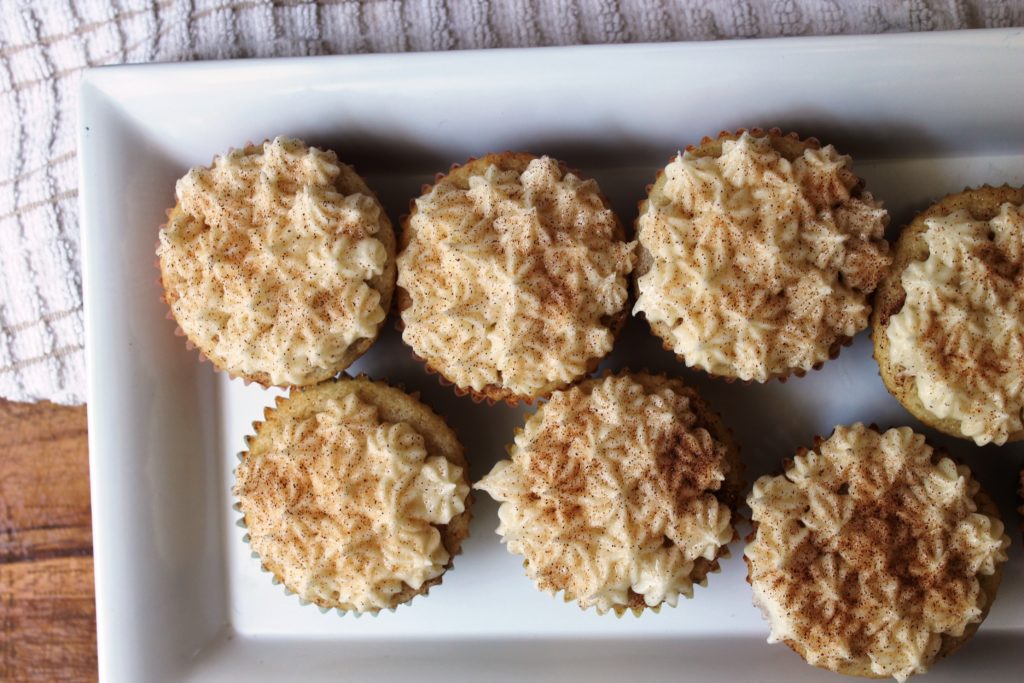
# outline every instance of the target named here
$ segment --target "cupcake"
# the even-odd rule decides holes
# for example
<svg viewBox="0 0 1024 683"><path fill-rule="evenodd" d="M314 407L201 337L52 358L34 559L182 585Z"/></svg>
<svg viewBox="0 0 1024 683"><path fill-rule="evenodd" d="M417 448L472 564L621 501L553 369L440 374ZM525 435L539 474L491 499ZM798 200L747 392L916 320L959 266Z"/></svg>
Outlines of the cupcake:
<svg viewBox="0 0 1024 683"><path fill-rule="evenodd" d="M624 230L594 180L584 180L552 158L507 152L469 161L440 178L415 201L404 223L398 266L398 302L405 340L416 356L461 392L490 400L529 401L566 386L589 374L609 351L627 316L628 277L633 265L633 244L625 240Z"/></svg>
<svg viewBox="0 0 1024 683"><path fill-rule="evenodd" d="M717 415L681 380L646 374L625 372L586 381L575 387L554 393L527 421L510 448L510 459L498 462L490 473L475 485L500 502L498 532L511 552L523 556L526 572L540 590L576 601L583 610L594 606L599 613L656 610L666 603L675 607L680 594L691 598L694 584L706 585L706 574L718 570L718 560L735 537L733 508L740 484L737 446Z"/></svg>
<svg viewBox="0 0 1024 683"><path fill-rule="evenodd" d="M643 314L656 336L685 364L724 378L763 382L818 368L869 323L869 297L890 263L883 233L889 216L850 169L851 158L813 140L757 130L709 138L677 155L659 174L641 205L636 225L639 244L635 314Z"/></svg>
<svg viewBox="0 0 1024 683"><path fill-rule="evenodd" d="M874 351L885 386L913 415L936 430L981 444L1004 444L1024 437L1024 189L983 187L948 196L918 215L899 237L892 269L879 287L872 321Z"/></svg>
<svg viewBox="0 0 1024 683"><path fill-rule="evenodd" d="M760 477L748 499L755 528L745 552L754 604L761 609L770 626L769 642L784 642L812 665L844 674L903 681L964 644L978 628L995 598L1009 541L995 506L966 468L935 452L922 437L905 427L882 432L857 424L837 427L830 437L786 462L784 475Z"/></svg>
<svg viewBox="0 0 1024 683"><path fill-rule="evenodd" d="M371 346L388 311L394 286L395 239L390 222L372 191L351 168L339 162L333 152L323 151L295 140L280 137L259 145L250 145L214 158L211 167L195 167L176 183L177 203L160 233L157 251L165 300L185 337L222 372L267 386L304 386L325 380L345 369Z"/></svg>
<svg viewBox="0 0 1024 683"><path fill-rule="evenodd" d="M233 489L252 550L267 570L302 600L343 612L372 613L392 609L439 584L469 532L469 490L466 480L467 466L459 440L444 421L416 398L388 385L362 377L346 378L295 391L266 412L236 470Z"/></svg>

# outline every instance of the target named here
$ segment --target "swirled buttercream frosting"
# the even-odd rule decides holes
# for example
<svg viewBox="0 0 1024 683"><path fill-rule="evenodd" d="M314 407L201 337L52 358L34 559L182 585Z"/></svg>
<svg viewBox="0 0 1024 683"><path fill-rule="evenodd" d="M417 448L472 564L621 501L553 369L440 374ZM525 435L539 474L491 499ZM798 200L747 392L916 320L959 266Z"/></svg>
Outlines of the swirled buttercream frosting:
<svg viewBox="0 0 1024 683"><path fill-rule="evenodd" d="M964 208L947 215L925 219L926 230L920 235L927 246L927 259L910 262L900 277L906 297L900 312L890 317L885 331L889 344L889 359L902 375L913 377L916 393L923 407L938 418L956 420L962 433L981 446L990 442L1002 444L1024 427L1024 207L1005 203L991 220L975 220Z"/></svg>
<svg viewBox="0 0 1024 683"><path fill-rule="evenodd" d="M294 409L283 403L259 428L236 471L235 495L238 499L251 544L264 566L300 597L323 607L370 613L395 606L396 597L409 589L416 591L445 571L451 558L437 527L463 513L469 490L461 467L428 450L424 437L409 423L382 420L377 407L352 392Z"/></svg>
<svg viewBox="0 0 1024 683"><path fill-rule="evenodd" d="M719 498L730 466L726 445L714 438L693 412L690 391L677 382L644 375L623 374L589 381L568 390L555 392L516 436L509 460L500 461L476 486L500 502L498 532L511 553L523 555L527 573L543 591L577 600L582 608L595 607L600 613L677 603L678 595L692 596L696 565L715 560L734 536L731 509Z"/></svg>
<svg viewBox="0 0 1024 683"><path fill-rule="evenodd" d="M398 284L408 295L408 305L402 311L403 339L433 368L458 386L480 392L496 386L520 397L538 397L578 379L612 348L615 334L610 320L622 312L628 299L627 276L632 269L634 244L624 241L619 223L593 180L582 180L548 157L535 158L507 153L483 158L450 173L417 199L407 225L409 240L398 259Z"/></svg>
<svg viewBox="0 0 1024 683"><path fill-rule="evenodd" d="M838 427L829 439L793 458L783 475L760 477L748 498L756 531L745 552L755 602L770 624L769 642L788 642L811 664L834 670L870 671L876 677L892 676L901 681L928 668L942 646L944 637L961 637L969 625L981 621L989 603L978 577L993 575L1005 559L1009 540L999 519L980 511L976 500L980 487L967 468L939 455L909 428L890 429L883 434L857 423L851 427Z"/></svg>
<svg viewBox="0 0 1024 683"><path fill-rule="evenodd" d="M389 255L380 233L392 230L376 198L364 192L343 193L337 184L356 175L336 159L336 155L281 137L216 157L210 167L195 167L176 183L177 205L160 231L158 252L166 298L176 321L190 340L214 363L231 374L273 385L307 385L333 376L353 359L347 355L356 342L374 338L385 316L380 290L392 285L381 281Z"/></svg>
<svg viewBox="0 0 1024 683"><path fill-rule="evenodd" d="M850 159L829 146L820 149L803 142L801 153L790 159L775 147L773 135L755 136L745 132L735 139L722 139L720 155L706 155L700 148L677 155L662 172L644 204L637 225L642 254L635 313L643 313L655 332L688 365L718 375L762 382L798 370L805 371L826 360L840 342L866 327L870 310L867 295L874 290L890 263L883 233L888 217L880 203L859 189L860 181L849 169Z"/></svg>

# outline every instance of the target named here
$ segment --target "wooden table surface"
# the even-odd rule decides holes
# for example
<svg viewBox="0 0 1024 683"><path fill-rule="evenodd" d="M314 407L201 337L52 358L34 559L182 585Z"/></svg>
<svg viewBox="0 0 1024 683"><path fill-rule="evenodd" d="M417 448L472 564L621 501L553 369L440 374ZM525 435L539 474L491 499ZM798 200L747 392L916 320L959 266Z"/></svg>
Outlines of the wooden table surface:
<svg viewBox="0 0 1024 683"><path fill-rule="evenodd" d="M51 404L18 404L0 400L0 577L0 681L38 681L55 682L96 680L95 612L85 407L64 407Z"/></svg>

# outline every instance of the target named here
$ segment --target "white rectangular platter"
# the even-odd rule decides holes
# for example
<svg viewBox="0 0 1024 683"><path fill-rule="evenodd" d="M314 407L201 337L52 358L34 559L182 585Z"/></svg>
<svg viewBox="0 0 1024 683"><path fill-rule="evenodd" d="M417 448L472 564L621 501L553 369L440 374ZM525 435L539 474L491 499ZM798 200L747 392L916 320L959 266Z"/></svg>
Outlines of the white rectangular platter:
<svg viewBox="0 0 1024 683"><path fill-rule="evenodd" d="M655 171L679 148L723 129L776 126L836 144L892 212L891 238L912 215L946 193L982 183L1024 184L1024 30L958 33L289 59L106 68L87 72L81 91L81 193L89 395L89 427L100 673L103 681L571 680L830 681L836 676L810 668L784 646L766 644L767 627L750 601L740 544L691 601L637 618L587 613L537 592L495 534L496 505L478 493L471 536L443 584L412 604L375 618L323 614L273 585L243 542L230 496L235 455L274 393L216 375L174 335L156 284L154 245L178 176L230 147L284 133L333 150L367 177L395 221L434 173L474 155L514 148L555 156L598 180L627 224ZM604 367L644 367L680 375L702 390L739 437L749 480L778 468L782 459L842 422L921 426L884 391L866 333L819 373L756 387L710 381L680 365L633 319ZM986 623L966 650L939 664L927 680L1018 680L1024 664L1024 563L1015 499L1016 477L1024 462L1021 445L982 448L924 431L970 465L999 503L1014 543L1000 594ZM500 458L525 410L474 404L425 374L389 322L383 337L352 370L404 384L447 417L465 444L474 481Z"/></svg>

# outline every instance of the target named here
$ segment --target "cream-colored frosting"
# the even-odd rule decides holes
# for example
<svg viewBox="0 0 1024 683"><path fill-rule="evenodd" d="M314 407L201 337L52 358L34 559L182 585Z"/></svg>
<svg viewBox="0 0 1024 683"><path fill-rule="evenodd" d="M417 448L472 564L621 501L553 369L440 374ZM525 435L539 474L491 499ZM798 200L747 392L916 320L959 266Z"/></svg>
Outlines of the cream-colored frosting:
<svg viewBox="0 0 1024 683"><path fill-rule="evenodd" d="M365 611L394 607L393 598L407 586L415 590L444 572L450 558L435 524L445 524L464 511L468 488L461 467L428 452L423 436L406 422L391 423L381 420L376 407L352 394L328 401L316 412L263 424L257 437L267 444L257 455L247 454L236 470L235 494L239 499L253 549L266 567L302 598L322 606Z"/></svg>
<svg viewBox="0 0 1024 683"><path fill-rule="evenodd" d="M665 168L663 189L652 193L638 224L638 240L653 258L650 269L638 280L639 297L633 310L669 331L671 348L689 364L715 374L762 382L795 369L807 370L827 359L834 343L865 328L870 310L866 295L874 290L890 263L883 234L888 215L869 193L850 195L858 181L849 169L850 159L831 147L808 149L792 163L774 149L769 138L743 134L736 140L724 140L720 157L681 153Z"/></svg>
<svg viewBox="0 0 1024 683"><path fill-rule="evenodd" d="M418 201L409 222L412 239L398 259L398 285L408 292L412 305L402 312L405 341L443 375L460 386L480 391L489 385L504 387L519 395L539 396L586 373L588 361L606 355L615 341L605 319L622 311L628 297L626 277L632 268L634 244L616 239L617 223L613 213L604 206L596 183L562 172L555 160L544 157L532 160L522 173L490 165L484 173L470 177L467 190L443 179Z"/></svg>
<svg viewBox="0 0 1024 683"><path fill-rule="evenodd" d="M967 468L945 458L936 458L922 436L905 427L880 433L859 424L839 428L815 450L795 457L783 476L759 478L748 499L758 531L746 549L755 601L771 624L769 642L792 641L811 664L836 669L845 666L868 666L874 674L905 680L911 674L925 672L942 645L942 636L960 637L968 625L980 620L987 601L976 577L995 573L997 565L1007 559L1008 540L1001 521L978 511L974 498L980 487Z"/></svg>
<svg viewBox="0 0 1024 683"><path fill-rule="evenodd" d="M714 440L706 429L698 427L688 399L666 385L651 391L628 376L611 376L594 384L555 393L516 436L510 459L501 461L476 485L500 502L498 531L511 552L525 556L528 575L546 592L564 591L584 608L595 606L599 612L630 606L630 592L641 595L647 605L676 604L679 595L692 596L694 561L698 558L714 559L734 535L730 509L715 496L728 468L723 444Z"/></svg>
<svg viewBox="0 0 1024 683"><path fill-rule="evenodd" d="M280 136L256 149L236 150L215 158L211 167L195 167L176 183L178 207L161 233L158 252L173 314L186 335L206 354L232 374L248 376L266 374L273 385L303 384L330 376L353 342L374 336L385 315L378 292L367 282L383 273L388 253L378 238L381 207L375 198L360 194L342 195L334 186L342 170L335 155Z"/></svg>
<svg viewBox="0 0 1024 683"><path fill-rule="evenodd" d="M1024 407L1024 207L1003 204L998 215L989 221L973 220L965 210L925 220L926 230L921 236L928 248L928 259L909 263L900 278L907 297L900 312L890 318L886 331L891 362L900 368L900 373L914 378L917 395L924 407L938 418L955 420L963 434L974 439L977 444L1004 444L1009 436L1024 429L1022 418Z"/></svg>

